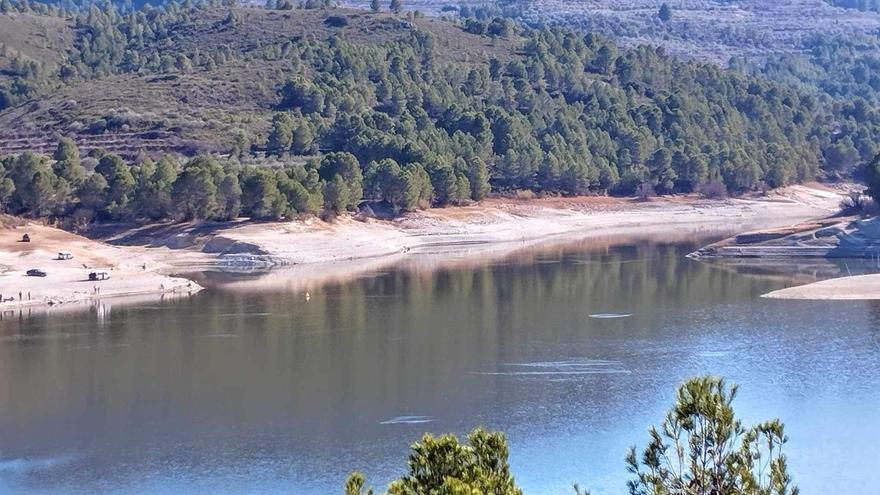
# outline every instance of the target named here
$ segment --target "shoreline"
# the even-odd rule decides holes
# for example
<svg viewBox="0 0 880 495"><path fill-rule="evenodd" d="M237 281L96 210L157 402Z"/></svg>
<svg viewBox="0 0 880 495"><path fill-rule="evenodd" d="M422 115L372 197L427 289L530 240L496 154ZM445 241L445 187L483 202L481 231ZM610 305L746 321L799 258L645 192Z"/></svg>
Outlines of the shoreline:
<svg viewBox="0 0 880 495"><path fill-rule="evenodd" d="M755 228L780 227L829 214L838 208L839 192L815 185L789 187L761 196L709 201L691 196L660 198L648 202L606 197L554 198L522 200L490 199L473 206L427 210L411 213L394 220L356 219L348 215L329 223L314 219L269 223L242 221L225 224L187 224L142 226L91 239L34 223L0 229L0 294L31 291L31 300L0 303L0 311L24 307L53 306L140 295L193 294L203 287L190 279L166 275L191 271L261 272L283 267L274 278L289 286L348 276L401 262L413 255L429 255L433 262L503 255L538 245L602 237L729 233ZM100 268L110 273L110 279L94 284L85 280L88 271ZM23 272L34 267L46 270L47 278L25 276ZM60 250L73 253L74 260L54 260ZM30 243L19 242L25 231L33 237Z"/></svg>
<svg viewBox="0 0 880 495"><path fill-rule="evenodd" d="M0 298L0 312L40 307L65 307L95 304L105 300L128 298L146 295L177 295L195 293L203 288L190 280L163 274L169 266L161 260L140 250L130 250L98 242L58 229L35 223L25 223L16 226L0 228ZM106 273L107 280L89 280L89 273ZM28 276L26 272L34 269L41 270L46 276ZM71 259L58 259L61 252L70 254ZM24 234L30 235L30 242L21 242Z"/></svg>
<svg viewBox="0 0 880 495"><path fill-rule="evenodd" d="M106 238L107 242L150 247L162 252L169 264L182 267L245 268L286 266L347 261L415 254L469 253L496 249L500 246L563 240L568 236L619 235L649 231L662 232L684 228L704 228L708 231L734 232L757 228L788 226L836 212L841 196L838 192L819 187L793 186L766 195L722 200L703 200L692 196L660 198L648 202L606 197L552 198L527 200L489 199L475 206L436 209L414 212L393 220L357 219L348 215L329 223L314 219L274 223L242 222L205 228L201 226L169 226L163 229L125 231Z"/></svg>
<svg viewBox="0 0 880 495"><path fill-rule="evenodd" d="M768 299L805 300L852 301L880 300L880 274L868 274L842 277L810 283L805 285L791 287L770 292L761 296Z"/></svg>
<svg viewBox="0 0 880 495"><path fill-rule="evenodd" d="M671 232L648 229L640 232L630 230L616 234L575 232L546 239L522 242L504 242L474 245L442 251L425 252L415 251L384 256L338 261L330 263L310 263L283 266L257 271L204 270L182 275L192 277L201 285L207 288L221 287L223 291L248 293L279 292L304 295L308 292L320 291L323 286L343 283L390 269L401 269L422 276L428 276L440 270L470 269L498 263L517 263L523 260L532 260L544 254L570 249L579 250L607 250L617 246L647 241L661 244L704 240L708 237L724 236L728 231L691 223ZM257 277L234 277L238 274L257 274ZM225 279L223 274L232 274L233 278Z"/></svg>

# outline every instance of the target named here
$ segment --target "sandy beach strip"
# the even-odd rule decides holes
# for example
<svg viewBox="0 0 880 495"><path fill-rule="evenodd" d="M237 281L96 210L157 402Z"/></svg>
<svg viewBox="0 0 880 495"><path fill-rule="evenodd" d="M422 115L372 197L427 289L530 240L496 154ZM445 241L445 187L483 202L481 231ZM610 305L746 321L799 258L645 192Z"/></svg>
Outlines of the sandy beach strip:
<svg viewBox="0 0 880 495"><path fill-rule="evenodd" d="M880 274L863 275L843 277L816 282L800 286L783 289L771 292L761 297L777 299L822 300L880 300Z"/></svg>
<svg viewBox="0 0 880 495"><path fill-rule="evenodd" d="M347 216L329 224L316 219L302 221L267 223L249 223L215 231L206 242L207 249L215 253L213 260L231 262L265 259L283 265L325 263L410 254L477 252L502 248L502 244L532 244L536 242L557 242L563 238L670 232L681 229L732 234L754 228L789 226L805 220L829 215L837 210L842 195L820 187L792 186L767 195L723 200L705 200L692 197L659 198L648 202L606 197L558 198L531 200L490 199L474 206L426 210L412 213L391 221L371 220L359 221Z"/></svg>
<svg viewBox="0 0 880 495"><path fill-rule="evenodd" d="M0 227L0 294L4 299L0 310L39 305L58 305L116 297L163 293L188 294L201 290L199 283L166 274L200 270L210 267L263 270L268 266L295 267L299 269L277 274L279 284L311 285L324 276L345 278L369 268L406 261L413 255L435 254L434 261L450 258L485 257L487 253L501 254L569 240L607 237L710 233L728 234L753 228L790 225L834 212L841 198L839 193L820 186L793 186L761 196L709 201L694 196L659 198L648 202L604 197L556 198L523 200L491 199L472 206L412 212L394 220L358 220L347 216L328 223L315 218L282 222L240 222L208 228L201 224L168 225L160 236L152 228L140 237L127 233L124 243L111 239L101 242L33 222ZM109 279L98 282L87 280L90 272L107 272ZM26 276L31 268L45 271L46 277ZM71 253L73 259L59 260L59 252ZM25 232L31 236L31 242L20 242Z"/></svg>
<svg viewBox="0 0 880 495"><path fill-rule="evenodd" d="M34 222L0 229L0 298L0 311L31 306L56 305L148 294L179 293L194 293L201 289L198 284L182 278L166 276L160 272L168 266L141 249L128 249L112 246ZM107 280L89 281L89 273L107 273ZM44 272L46 276L28 276L27 271L36 269ZM59 253L69 253L72 259L59 259ZM30 242L21 242L26 233L30 238Z"/></svg>

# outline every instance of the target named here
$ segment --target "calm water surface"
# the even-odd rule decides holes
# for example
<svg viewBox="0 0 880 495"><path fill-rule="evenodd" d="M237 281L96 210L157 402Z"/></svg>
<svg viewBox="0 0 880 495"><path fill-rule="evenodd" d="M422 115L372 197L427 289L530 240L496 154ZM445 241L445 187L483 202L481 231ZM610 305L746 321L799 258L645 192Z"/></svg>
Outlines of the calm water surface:
<svg viewBox="0 0 880 495"><path fill-rule="evenodd" d="M439 269L432 271L390 270L310 289L309 301L301 290L230 291L227 276L205 275L215 286L186 300L117 306L108 310L21 316L7 314L0 323L0 493L281 493L319 495L338 493L348 471L361 468L377 488L404 471L408 444L425 431L464 433L477 424L507 431L511 444L513 470L527 494L568 494L574 481L598 494L624 493L627 476L623 459L628 446L647 442L646 428L660 421L679 381L699 373L721 374L742 385L736 408L748 422L779 416L788 424L790 466L804 493L877 494L880 469L880 304L860 302L815 303L761 300L758 296L792 281L743 274L683 258L697 243L670 245L643 242L605 250L574 246L515 256L476 267ZM603 313L630 314L621 318L594 318Z"/></svg>

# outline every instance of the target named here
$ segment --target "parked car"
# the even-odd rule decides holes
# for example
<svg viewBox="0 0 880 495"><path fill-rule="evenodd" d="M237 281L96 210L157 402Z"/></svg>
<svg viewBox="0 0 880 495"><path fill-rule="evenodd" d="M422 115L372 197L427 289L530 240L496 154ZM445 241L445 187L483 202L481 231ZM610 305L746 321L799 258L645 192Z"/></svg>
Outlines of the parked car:
<svg viewBox="0 0 880 495"><path fill-rule="evenodd" d="M105 280L111 277L109 275L107 272L92 272L90 273L89 274L89 281L96 281Z"/></svg>
<svg viewBox="0 0 880 495"><path fill-rule="evenodd" d="M26 272L27 276L40 277L45 277L47 276L46 272L43 271L39 269L31 269Z"/></svg>

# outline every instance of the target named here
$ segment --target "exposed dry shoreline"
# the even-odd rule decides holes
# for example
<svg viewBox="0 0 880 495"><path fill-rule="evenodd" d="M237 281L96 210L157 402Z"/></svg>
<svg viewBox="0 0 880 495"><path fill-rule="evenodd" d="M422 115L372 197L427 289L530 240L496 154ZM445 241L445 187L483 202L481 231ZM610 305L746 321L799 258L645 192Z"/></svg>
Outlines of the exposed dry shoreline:
<svg viewBox="0 0 880 495"><path fill-rule="evenodd" d="M91 302L105 299L146 295L178 295L198 292L202 288L189 280L162 274L168 265L141 249L125 249L98 242L58 229L34 223L0 228L0 295L3 299L0 311L33 306L57 306ZM106 272L110 278L100 281L88 281L89 272ZM45 277L26 276L26 271L37 268L46 273ZM57 260L59 252L71 253L73 259ZM23 234L29 234L31 242L21 242Z"/></svg>
<svg viewBox="0 0 880 495"><path fill-rule="evenodd" d="M839 193L820 187L794 186L767 195L725 200L703 200L693 197L672 197L646 202L604 197L558 198L531 200L489 199L476 206L419 211L391 221L371 220L359 221L347 216L329 224L316 219L290 222L233 224L213 227L179 225L160 230L125 231L108 237L107 242L157 248L170 263L188 266L199 263L227 266L292 265L346 261L394 256L411 253L472 252L499 249L509 249L511 245L587 236L669 231L679 229L730 232L756 228L793 225L807 219L825 216L837 209L840 199Z"/></svg>
<svg viewBox="0 0 880 495"><path fill-rule="evenodd" d="M266 266L296 266L296 270L278 274L289 283L347 273L401 261L411 254L430 254L440 258L462 258L489 253L508 253L527 246L576 239L630 235L726 232L791 225L812 218L825 216L837 209L841 197L838 192L816 185L790 187L762 196L712 201L689 197L664 198L645 203L625 199L599 197L528 200L491 199L474 206L421 211L391 221L373 220L359 221L347 216L329 224L316 219L273 223L242 222L222 225L164 225L117 231L96 241L51 228L34 224L0 229L0 290L4 298L14 296L16 300L0 304L0 309L31 305L85 302L111 297L168 293L188 293L200 290L198 283L164 274L211 266L244 269ZM103 267L112 277L97 284L86 281L88 272ZM42 268L49 275L44 278L24 276L29 268ZM73 253L74 260L53 261L59 250ZM31 234L32 243L18 242L24 232Z"/></svg>
<svg viewBox="0 0 880 495"><path fill-rule="evenodd" d="M783 289L771 292L761 297L776 299L836 300L880 300L880 274L871 274L869 275L849 276L821 281L800 286Z"/></svg>
<svg viewBox="0 0 880 495"><path fill-rule="evenodd" d="M870 274L880 268L880 216L852 215L836 216L811 220L794 225L756 230L739 234L704 247L689 256L698 259L737 260L742 264L758 268L796 259L799 265L811 259L848 259L852 261L860 260ZM776 299L861 300L880 299L880 275L864 275L859 274L835 278L770 292L762 297Z"/></svg>

